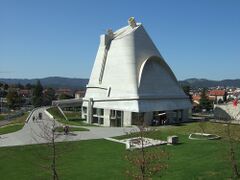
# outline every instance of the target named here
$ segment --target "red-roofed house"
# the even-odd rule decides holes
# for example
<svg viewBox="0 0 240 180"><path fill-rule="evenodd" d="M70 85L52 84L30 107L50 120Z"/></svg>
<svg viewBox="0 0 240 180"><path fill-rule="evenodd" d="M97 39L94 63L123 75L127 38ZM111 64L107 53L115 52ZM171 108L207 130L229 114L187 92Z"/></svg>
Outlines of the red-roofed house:
<svg viewBox="0 0 240 180"><path fill-rule="evenodd" d="M226 91L224 90L212 90L210 91L208 97L209 95L209 99L214 100L214 102L218 103L220 100L220 98L223 102L224 100L224 96L226 95Z"/></svg>
<svg viewBox="0 0 240 180"><path fill-rule="evenodd" d="M63 94L70 96L73 96L73 91L71 89L65 88L62 88L58 89L55 91L56 93L55 92L56 96L61 96L59 95Z"/></svg>
<svg viewBox="0 0 240 180"><path fill-rule="evenodd" d="M18 92L20 96L25 97L30 97L32 94L32 90L24 89L20 89Z"/></svg>

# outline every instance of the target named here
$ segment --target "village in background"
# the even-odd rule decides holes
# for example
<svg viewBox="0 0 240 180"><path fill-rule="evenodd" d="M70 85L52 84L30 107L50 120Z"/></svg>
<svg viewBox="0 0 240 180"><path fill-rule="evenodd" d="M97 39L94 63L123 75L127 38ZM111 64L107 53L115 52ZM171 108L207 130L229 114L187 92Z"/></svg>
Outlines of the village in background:
<svg viewBox="0 0 240 180"><path fill-rule="evenodd" d="M66 85L62 87L58 87L49 85L42 85L41 80L36 80L35 84L28 83L24 85L19 83L13 84L14 83L9 84L4 82L5 81L0 82L0 110L1 116L7 119L13 118L17 116L21 116L23 113L33 109L34 107L47 106L51 106L55 100L62 100L83 99L86 90L84 86L78 88L73 88L73 85L69 87ZM225 107L229 104L233 104L234 100L239 99L240 88L231 86L226 87L222 86L210 87L193 87L190 85L186 85L185 81L180 82L182 88L191 101L192 103L192 110L189 115L195 115L199 116L208 114L214 119L214 109L220 106ZM71 108L67 108L68 110L77 111L81 112L81 104L77 107ZM79 85L75 84L74 87Z"/></svg>

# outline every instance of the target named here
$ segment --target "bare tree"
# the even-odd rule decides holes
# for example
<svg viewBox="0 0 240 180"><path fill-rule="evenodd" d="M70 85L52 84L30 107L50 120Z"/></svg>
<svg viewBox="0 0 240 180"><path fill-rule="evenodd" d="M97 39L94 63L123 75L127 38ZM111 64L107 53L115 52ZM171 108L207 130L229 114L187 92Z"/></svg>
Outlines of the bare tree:
<svg viewBox="0 0 240 180"><path fill-rule="evenodd" d="M57 128L58 128L55 120L50 120L52 121L46 120L40 120L36 119L35 122L38 123L38 128L40 128L40 132L35 132L37 131L32 128L33 135L33 139L35 139L35 141L39 143L44 143L42 144L46 145L49 150L49 154L45 155L47 154L42 155L42 154L38 152L38 154L41 158L45 160L50 161L50 167L45 165L39 165L43 168L47 170L49 169L51 170L52 178L54 180L58 180L59 178L56 166L57 164L57 157L56 140L60 135L61 134L57 133Z"/></svg>
<svg viewBox="0 0 240 180"><path fill-rule="evenodd" d="M235 145L236 143L233 136L234 136L234 133L230 132L232 131L230 126L230 122L228 122L226 126L226 132L227 138L229 145L229 153L231 165L232 170L233 174L233 178L240 178L240 175L237 162L236 154Z"/></svg>
<svg viewBox="0 0 240 180"><path fill-rule="evenodd" d="M33 136L32 136L35 141L39 143L43 143L43 147L44 145L48 150L48 154L44 153L46 152L41 153L40 151L35 153L38 153L38 155L42 160L47 161L47 165L45 165L46 161L44 164L37 164L39 165L46 170L51 172L53 180L59 180L59 174L57 169L58 165L57 161L60 156L70 150L70 147L68 142L64 147L64 148L59 149L56 143L59 138L64 137L60 140L67 140L63 138L67 138L69 136L64 136L63 132L59 132L60 128L64 129L53 119L43 120L35 120L40 131L38 132L32 128Z"/></svg>
<svg viewBox="0 0 240 180"><path fill-rule="evenodd" d="M51 137L52 152L52 162L51 166L52 172L52 176L53 180L57 180L59 179L58 174L56 168L56 146L55 139L57 135L55 133L56 130L55 121L53 121L53 125L51 130L51 134L50 139Z"/></svg>
<svg viewBox="0 0 240 180"><path fill-rule="evenodd" d="M205 118L202 118L199 123L199 127L201 130L203 135L205 133L206 125Z"/></svg>
<svg viewBox="0 0 240 180"><path fill-rule="evenodd" d="M231 164L232 174L233 172L233 177L234 179L238 179L240 178L240 174L237 161L236 152L236 146L238 140L239 142L239 138L234 131L234 129L232 125L232 120L236 119L234 117L230 116L230 112L229 108L226 108L226 111L229 115L229 117L222 118L225 122L225 135L227 139L229 146L229 159Z"/></svg>
<svg viewBox="0 0 240 180"><path fill-rule="evenodd" d="M128 151L126 156L124 157L130 162L131 166L131 170L127 170L126 172L127 176L133 178L133 179L142 180L150 179L157 173L158 173L167 168L166 160L168 159L168 154L159 147L151 148L145 148L145 139L147 136L151 131L151 129L147 127L142 116L140 118L138 114L138 120L139 124L137 126L139 130L139 133L136 133L140 136L134 141L139 141L137 142L140 146L140 149L135 149L131 151Z"/></svg>

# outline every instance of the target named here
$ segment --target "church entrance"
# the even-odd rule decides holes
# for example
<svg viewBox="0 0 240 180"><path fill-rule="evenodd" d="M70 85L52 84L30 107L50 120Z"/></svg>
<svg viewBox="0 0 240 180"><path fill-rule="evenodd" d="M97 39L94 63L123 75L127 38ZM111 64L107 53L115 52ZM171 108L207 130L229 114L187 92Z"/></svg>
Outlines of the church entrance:
<svg viewBox="0 0 240 180"><path fill-rule="evenodd" d="M153 113L153 117L152 124L154 126L158 126L167 124L167 116L165 111L157 111Z"/></svg>
<svg viewBox="0 0 240 180"><path fill-rule="evenodd" d="M124 113L123 111L111 110L110 117L110 126L113 127L122 127L123 125L123 119Z"/></svg>

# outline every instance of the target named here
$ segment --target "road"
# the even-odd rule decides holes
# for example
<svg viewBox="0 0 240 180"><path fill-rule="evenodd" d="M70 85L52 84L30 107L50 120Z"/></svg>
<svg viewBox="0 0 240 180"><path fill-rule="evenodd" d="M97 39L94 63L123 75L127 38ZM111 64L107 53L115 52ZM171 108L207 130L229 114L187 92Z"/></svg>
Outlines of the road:
<svg viewBox="0 0 240 180"><path fill-rule="evenodd" d="M17 146L33 144L38 144L45 143L49 142L49 138L51 135L53 124L60 126L61 124L52 119L45 113L46 107L41 107L43 108L36 109L31 115L28 122L25 123L24 127L20 130L16 132L2 135L0 135L0 147L13 146ZM64 135L64 133L56 133L57 137L56 142L70 141L74 141L94 139L99 139L117 136L120 136L133 131L136 131L136 128L126 127L88 127L90 126L84 127L91 131L76 131L68 135ZM33 120L33 116L38 117L38 113L42 113L42 120L38 119Z"/></svg>

